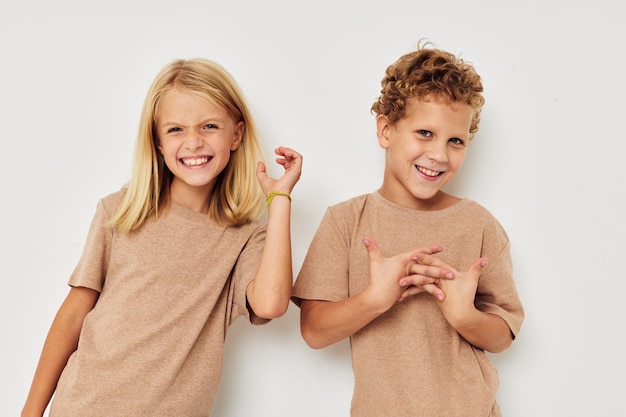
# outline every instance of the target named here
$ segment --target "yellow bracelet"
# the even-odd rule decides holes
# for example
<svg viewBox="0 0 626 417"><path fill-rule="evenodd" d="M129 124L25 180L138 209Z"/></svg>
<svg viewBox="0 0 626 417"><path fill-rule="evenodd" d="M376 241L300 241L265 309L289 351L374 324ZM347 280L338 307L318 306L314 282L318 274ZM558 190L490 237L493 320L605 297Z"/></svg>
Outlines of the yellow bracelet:
<svg viewBox="0 0 626 417"><path fill-rule="evenodd" d="M291 202L292 199L289 193L284 192L280 191L273 191L275 192L271 192L266 198L266 202L265 207L267 208L273 199L276 195L280 195L288 197Z"/></svg>

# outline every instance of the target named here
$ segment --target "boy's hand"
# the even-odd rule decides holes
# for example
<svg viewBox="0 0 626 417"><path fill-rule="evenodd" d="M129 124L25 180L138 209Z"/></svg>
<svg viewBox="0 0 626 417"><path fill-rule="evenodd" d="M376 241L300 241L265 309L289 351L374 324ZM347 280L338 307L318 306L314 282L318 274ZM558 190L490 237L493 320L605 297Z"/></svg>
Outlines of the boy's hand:
<svg viewBox="0 0 626 417"><path fill-rule="evenodd" d="M376 242L370 238L365 238L363 241L368 252L370 271L370 281L366 291L369 295L370 299L376 306L384 311L388 310L395 302L403 300L407 287L411 287L411 295L426 291L441 299L445 299L444 291L436 285L442 279L450 279L454 277L449 269L434 266L417 264L414 259L417 253L431 255L440 252L442 248L436 245L398 255L388 258L383 257Z"/></svg>
<svg viewBox="0 0 626 417"><path fill-rule="evenodd" d="M279 147L275 149L275 154L281 156L275 160L278 164L282 165L285 171L283 175L278 179L274 179L268 176L266 170L266 165L262 162L258 163L256 175L263 191L266 196L275 191L290 193L300 177L302 168L302 156L294 150L286 147Z"/></svg>
<svg viewBox="0 0 626 417"><path fill-rule="evenodd" d="M440 300L439 305L447 320L452 324L463 319L467 312L475 310L474 301L478 285L479 278L488 262L487 258L480 258L475 261L466 272L460 272L446 264L441 259L422 253L414 254L413 260L419 264L428 267L435 267L444 268L454 272L455 280L442 280L434 284L442 289L446 295L445 301Z"/></svg>

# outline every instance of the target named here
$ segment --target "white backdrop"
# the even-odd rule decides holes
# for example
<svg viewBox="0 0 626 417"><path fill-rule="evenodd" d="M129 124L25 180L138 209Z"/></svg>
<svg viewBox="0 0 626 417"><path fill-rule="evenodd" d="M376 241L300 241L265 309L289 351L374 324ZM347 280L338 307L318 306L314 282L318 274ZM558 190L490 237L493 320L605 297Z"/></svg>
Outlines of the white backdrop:
<svg viewBox="0 0 626 417"><path fill-rule="evenodd" d="M293 194L294 270L298 270L316 228L327 206L381 186L383 153L376 143L374 120L369 111L387 65L411 49L424 37L474 63L484 79L486 101L480 129L459 177L449 190L480 202L495 214L510 234L518 288L528 315L518 339L508 351L492 356L501 376L498 399L506 417L594 415L623 416L624 332L618 321L626 316L623 297L625 277L618 263L625 250L624 158L626 149L625 5L616 0L528 1L513 3L494 1L284 1L109 1L96 4L74 0L47 2L6 0L0 6L2 161L0 168L3 195L0 222L0 316L1 416L17 416L23 404L48 327L67 291L66 280L77 261L98 199L120 188L127 179L141 104L150 83L160 68L174 58L206 57L220 62L235 76L250 102L262 133L268 160L277 144L294 147L304 155L304 173ZM347 416L353 386L348 341L317 351L308 348L299 334L298 309L292 304L286 316L260 328L239 319L228 334L225 369L214 413L217 417Z"/></svg>

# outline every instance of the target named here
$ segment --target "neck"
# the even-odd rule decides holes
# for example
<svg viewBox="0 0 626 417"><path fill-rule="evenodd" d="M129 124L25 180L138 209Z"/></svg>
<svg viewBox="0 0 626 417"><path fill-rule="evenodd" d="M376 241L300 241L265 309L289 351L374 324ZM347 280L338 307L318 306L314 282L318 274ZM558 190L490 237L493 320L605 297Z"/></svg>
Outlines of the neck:
<svg viewBox="0 0 626 417"><path fill-rule="evenodd" d="M170 197L171 201L188 209L200 213L207 214L209 209L209 200L212 190L212 186L200 187L193 187L179 181L173 181L170 187Z"/></svg>

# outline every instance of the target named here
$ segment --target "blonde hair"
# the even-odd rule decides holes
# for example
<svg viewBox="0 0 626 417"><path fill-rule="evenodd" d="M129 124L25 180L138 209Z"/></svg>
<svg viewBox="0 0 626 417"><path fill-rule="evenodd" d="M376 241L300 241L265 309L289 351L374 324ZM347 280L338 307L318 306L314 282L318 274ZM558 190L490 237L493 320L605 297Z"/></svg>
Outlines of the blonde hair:
<svg viewBox="0 0 626 417"><path fill-rule="evenodd" d="M152 215L158 216L160 207L167 206L169 199L169 189L173 175L164 162L162 155L158 151L158 138L156 132L156 115L161 97L166 91L175 88L200 96L226 108L235 121L244 123L244 131L241 145L231 155L229 162L217 178L214 190L209 199L209 217L220 224L230 226L242 225L259 217L263 202L263 193L256 178L257 162L264 159L256 127L242 93L231 75L217 63L205 59L197 58L189 60L175 60L162 69L150 87L144 102L136 140L130 180L124 187L125 193L120 208L112 220L112 224L118 231L129 232L137 229Z"/></svg>
<svg viewBox="0 0 626 417"><path fill-rule="evenodd" d="M406 116L409 99L413 98L426 99L430 97L447 100L451 102L457 101L468 104L473 109L470 131L470 140L477 131L480 118L480 113L485 100L482 94L483 90L481 79L472 65L448 52L434 48L431 43L420 41L417 50L404 55L387 68L385 76L381 82L381 94L373 105L371 110L377 114L386 116L392 124Z"/></svg>

